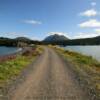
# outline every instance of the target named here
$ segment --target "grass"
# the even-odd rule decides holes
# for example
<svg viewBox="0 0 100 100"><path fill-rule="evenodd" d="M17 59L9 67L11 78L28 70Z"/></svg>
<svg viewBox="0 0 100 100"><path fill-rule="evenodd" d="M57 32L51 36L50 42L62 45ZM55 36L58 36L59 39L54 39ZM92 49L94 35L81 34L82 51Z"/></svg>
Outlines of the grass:
<svg viewBox="0 0 100 100"><path fill-rule="evenodd" d="M100 68L100 62L99 62L91 56L82 55L82 54L76 52L68 51L70 50L65 50L62 48L58 48L57 50L65 56L71 57L74 61L80 64L89 65L91 67L96 67Z"/></svg>
<svg viewBox="0 0 100 100"><path fill-rule="evenodd" d="M29 61L28 58L24 56L18 56L17 58L11 61L8 61L0 64L0 80L4 81L11 78L13 75L13 77L19 74L19 72L26 66L24 65L28 65L30 63L30 59Z"/></svg>
<svg viewBox="0 0 100 100"><path fill-rule="evenodd" d="M37 49L32 51L30 55L28 51L27 54L28 52L28 55L24 54L25 55L18 55L15 59L0 63L0 85L1 85L5 82L6 82L11 79L17 76L18 74L19 76L19 73L33 61L37 55L39 55L42 51L40 47L38 48L37 46Z"/></svg>
<svg viewBox="0 0 100 100"><path fill-rule="evenodd" d="M79 63L91 66L92 67L100 67L100 63L96 60L91 57L92 56L86 56L75 52L67 51L67 49L64 53L71 57L73 57L74 60L78 63Z"/></svg>
<svg viewBox="0 0 100 100"><path fill-rule="evenodd" d="M85 84L86 88L91 90L92 88L92 91L96 91L96 94L95 94L100 100L100 62L99 62L90 56L83 55L79 53L74 52L66 50L62 49L64 48L54 47L59 54L63 56L65 60L69 61L72 66L72 70L76 73L79 80L82 81L86 81L84 82L88 84Z"/></svg>

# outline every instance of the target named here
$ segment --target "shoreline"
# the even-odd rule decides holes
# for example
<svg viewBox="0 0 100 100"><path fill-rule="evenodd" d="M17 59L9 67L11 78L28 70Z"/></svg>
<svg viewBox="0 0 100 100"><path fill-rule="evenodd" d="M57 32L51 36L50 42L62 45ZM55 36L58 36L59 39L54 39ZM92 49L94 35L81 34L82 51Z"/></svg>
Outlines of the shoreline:
<svg viewBox="0 0 100 100"><path fill-rule="evenodd" d="M3 62L11 60L16 58L17 55L22 53L23 50L24 49L20 48L14 52L10 54L0 55L0 63Z"/></svg>
<svg viewBox="0 0 100 100"><path fill-rule="evenodd" d="M99 96L100 92L100 83L99 78L100 80L99 76L100 76L99 70L100 70L99 66L100 68L100 63L94 59L93 59L90 57L74 52L62 49L63 48L55 48L57 53L66 61L64 62L69 62L70 66L69 64L70 67L69 68L74 71L72 72L75 73L75 76L79 84L85 92L86 90L89 96L90 96L92 100L99 100L100 98L100 94Z"/></svg>

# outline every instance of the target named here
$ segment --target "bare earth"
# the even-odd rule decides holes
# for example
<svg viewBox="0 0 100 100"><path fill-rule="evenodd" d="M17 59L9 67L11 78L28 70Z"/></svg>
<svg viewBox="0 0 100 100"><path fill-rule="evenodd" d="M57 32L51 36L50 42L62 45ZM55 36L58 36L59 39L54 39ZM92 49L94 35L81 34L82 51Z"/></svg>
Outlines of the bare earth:
<svg viewBox="0 0 100 100"><path fill-rule="evenodd" d="M26 80L21 84L20 84L14 92L12 98L11 96L10 100L90 100L84 91L82 91L82 90L78 84L78 83L75 79L73 73L70 71L69 66L67 66L61 57L53 50L49 48L45 48L45 52L44 53L35 63L33 67L34 67L34 69L31 73L27 75Z"/></svg>

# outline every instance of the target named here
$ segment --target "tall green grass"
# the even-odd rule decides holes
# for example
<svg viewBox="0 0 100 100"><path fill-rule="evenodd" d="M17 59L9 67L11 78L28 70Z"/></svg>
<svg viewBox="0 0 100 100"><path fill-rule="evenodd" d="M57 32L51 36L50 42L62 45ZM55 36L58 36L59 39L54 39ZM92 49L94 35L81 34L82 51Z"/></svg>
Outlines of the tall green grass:
<svg viewBox="0 0 100 100"><path fill-rule="evenodd" d="M78 63L85 64L91 66L100 67L100 63L95 59L91 56L82 55L82 54L74 52L69 51L65 50L67 51L64 51L64 55L65 54L71 57Z"/></svg>
<svg viewBox="0 0 100 100"><path fill-rule="evenodd" d="M18 75L23 68L27 66L25 65L27 65L32 61L27 58L29 57L21 56L17 56L16 59L9 61L0 63L0 81L4 81L10 79L10 78L15 76Z"/></svg>
<svg viewBox="0 0 100 100"><path fill-rule="evenodd" d="M7 81L15 77L26 67L33 61L36 57L37 56L41 54L42 50L40 47L38 47L34 50L32 49L29 51L27 51L21 55L17 55L17 57L15 59L2 62L0 62L0 84L2 84L2 83Z"/></svg>

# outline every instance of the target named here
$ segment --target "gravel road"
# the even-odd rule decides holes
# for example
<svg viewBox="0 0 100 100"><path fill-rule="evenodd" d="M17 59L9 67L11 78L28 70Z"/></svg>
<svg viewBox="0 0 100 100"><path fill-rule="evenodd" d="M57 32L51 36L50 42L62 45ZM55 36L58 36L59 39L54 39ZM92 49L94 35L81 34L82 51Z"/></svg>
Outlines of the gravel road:
<svg viewBox="0 0 100 100"><path fill-rule="evenodd" d="M13 93L13 96L9 99L12 100L90 100L85 92L82 90L69 67L57 53L53 50L49 48L45 48L45 51L36 61L32 67L34 67L34 70L29 73L26 77L25 81L19 85Z"/></svg>

